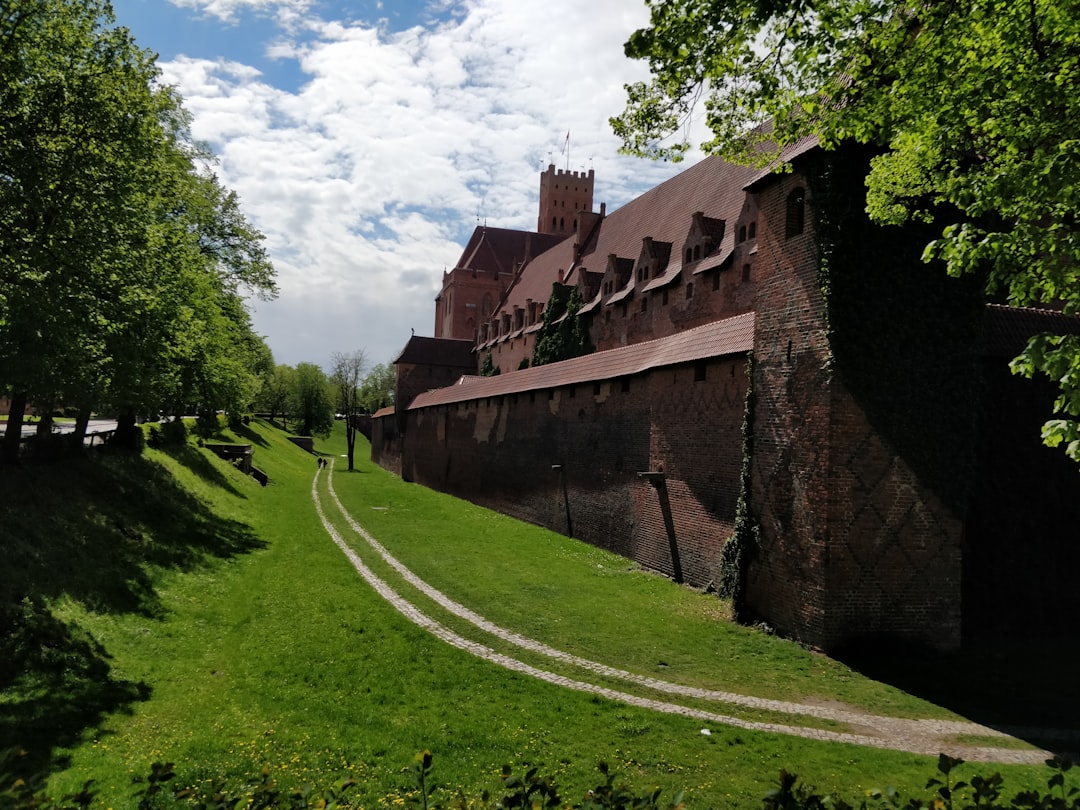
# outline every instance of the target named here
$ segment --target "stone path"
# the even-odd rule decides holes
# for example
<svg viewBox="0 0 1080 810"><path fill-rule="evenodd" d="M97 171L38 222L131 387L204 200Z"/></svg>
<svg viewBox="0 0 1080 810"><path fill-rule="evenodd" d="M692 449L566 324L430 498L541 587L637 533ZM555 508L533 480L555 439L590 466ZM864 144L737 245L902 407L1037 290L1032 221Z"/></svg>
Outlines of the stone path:
<svg viewBox="0 0 1080 810"><path fill-rule="evenodd" d="M495 664L561 686L643 708L695 718L707 723L790 735L824 741L843 742L928 755L944 752L971 761L1017 764L1039 764L1052 755L1049 751L988 746L979 747L957 744L954 737L965 735L1008 741L1012 737L1058 739L1070 746L1080 743L1080 732L1033 729L999 729L964 721L902 719L867 714L855 710L767 699L682 685L635 674L567 653L493 624L426 583L397 560L348 513L333 489L333 460L327 470L327 491L349 528L411 585L454 615L510 644L607 678L619 680L679 698L688 698L842 723L851 729L843 732L803 726L752 721L671 702L642 697L540 669L465 638L423 613L367 567L327 518L317 486L323 469L318 470L312 484L312 498L325 530L363 578L402 615L445 642Z"/></svg>

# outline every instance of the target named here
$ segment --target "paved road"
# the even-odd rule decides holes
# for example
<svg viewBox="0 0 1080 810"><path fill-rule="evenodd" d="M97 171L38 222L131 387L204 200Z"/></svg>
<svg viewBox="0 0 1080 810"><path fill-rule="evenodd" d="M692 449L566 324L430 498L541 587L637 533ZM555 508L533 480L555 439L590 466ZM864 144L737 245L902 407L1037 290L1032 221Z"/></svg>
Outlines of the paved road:
<svg viewBox="0 0 1080 810"><path fill-rule="evenodd" d="M1080 738L1074 729L999 729L961 720L906 719L878 716L852 708L804 704L688 687L649 678L568 654L494 625L425 583L408 570L354 520L338 499L333 487L333 460L327 473L326 490L349 528L365 542L368 551L378 555L410 583L452 613L507 642L583 670L584 680L540 669L461 636L419 610L371 571L325 516L319 490L320 469L312 482L312 497L325 530L365 580L404 616L445 642L493 663L561 686L661 712L693 717L705 723L792 735L821 741L842 742L934 756L942 751L966 760L1018 764L1039 764L1052 754L1047 750L1014 748L1016 738L1058 739L1065 750L1074 750ZM842 724L847 730L839 731L806 725L753 721L675 702L686 697ZM620 680L670 696L666 701L623 692L589 681L594 674ZM979 746L960 743L965 736L985 738L986 744Z"/></svg>
<svg viewBox="0 0 1080 810"><path fill-rule="evenodd" d="M118 423L114 420L94 419L88 423L87 432L88 437L92 434L111 431L116 429ZM53 433L60 435L74 432L74 424L69 422L53 422ZM38 420L31 423L24 422L22 429L22 437L27 438L35 436L38 428Z"/></svg>

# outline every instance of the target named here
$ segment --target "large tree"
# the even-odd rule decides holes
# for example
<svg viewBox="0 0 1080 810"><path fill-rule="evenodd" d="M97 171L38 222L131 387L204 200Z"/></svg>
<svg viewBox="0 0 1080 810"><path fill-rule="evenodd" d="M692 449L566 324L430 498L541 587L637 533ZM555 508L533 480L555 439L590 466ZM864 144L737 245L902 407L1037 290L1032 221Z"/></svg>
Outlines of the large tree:
<svg viewBox="0 0 1080 810"><path fill-rule="evenodd" d="M354 470L354 453L357 429L355 418L360 411L360 392L363 375L367 367L367 355L362 349L347 353L335 352L331 357L332 367L330 379L337 391L339 412L343 414L346 429L348 470Z"/></svg>
<svg viewBox="0 0 1080 810"><path fill-rule="evenodd" d="M382 408L395 404L396 371L393 367L381 363L375 365L364 378L360 388L359 404L362 412L372 414Z"/></svg>
<svg viewBox="0 0 1080 810"><path fill-rule="evenodd" d="M273 270L261 245L262 236L245 222L235 197L202 168L208 156L191 140L186 113L174 91L160 84L154 54L138 48L126 29L115 26L110 5L104 0L20 0L0 5L0 392L11 393L15 406L7 428L3 455L11 460L17 453L23 403L76 405L85 419L92 407L115 411L128 436L132 435L136 416L198 400L210 409L237 409L252 398L258 367L268 355L263 340L253 333L242 295L274 295Z"/></svg>
<svg viewBox="0 0 1080 810"><path fill-rule="evenodd" d="M302 362L295 367L294 384L290 405L290 411L300 422L299 434L307 436L328 436L332 429L334 420L333 397L332 386L322 368L312 363Z"/></svg>
<svg viewBox="0 0 1080 810"><path fill-rule="evenodd" d="M911 219L939 224L940 235L926 246L925 258L941 260L950 274L983 273L989 293L1021 306L1062 306L1069 314L1080 314L1080 141L1075 133L1080 112L1080 9L1074 0L970 0L912 3L902 0L833 0L780 3L769 0L648 0L652 25L633 34L625 47L628 56L649 61L652 81L628 86L628 108L611 123L630 153L678 159L689 145L679 134L700 109L714 137L703 148L735 158L768 161L778 147L815 135L827 149L850 140L880 147L867 180L867 209L878 223L901 224ZM1012 366L1022 374L1046 373L1061 385L1054 419L1044 426L1044 439L1053 446L1064 442L1069 456L1080 459L1080 337L1036 337Z"/></svg>

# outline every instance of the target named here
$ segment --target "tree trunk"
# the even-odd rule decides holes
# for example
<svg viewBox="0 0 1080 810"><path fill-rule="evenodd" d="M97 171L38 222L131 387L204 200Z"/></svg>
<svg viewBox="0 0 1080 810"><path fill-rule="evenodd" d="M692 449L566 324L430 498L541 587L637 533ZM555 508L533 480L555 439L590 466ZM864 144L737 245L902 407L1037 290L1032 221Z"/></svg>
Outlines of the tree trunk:
<svg viewBox="0 0 1080 810"><path fill-rule="evenodd" d="M356 429L351 414L346 414L347 451L348 461L348 471L354 471L354 453Z"/></svg>
<svg viewBox="0 0 1080 810"><path fill-rule="evenodd" d="M27 397L25 392L11 394L7 426L3 442L0 446L0 463L14 464L18 462L19 451L22 435L22 428L26 406Z"/></svg>
<svg viewBox="0 0 1080 810"><path fill-rule="evenodd" d="M50 439L52 434L53 420L51 406L46 406L43 413L39 413L39 421L36 430L36 436L38 441L46 441Z"/></svg>
<svg viewBox="0 0 1080 810"><path fill-rule="evenodd" d="M141 449L141 444L137 436L138 430L134 409L124 409L118 416L116 429L113 440L113 444L120 448L131 450Z"/></svg>
<svg viewBox="0 0 1080 810"><path fill-rule="evenodd" d="M77 449L83 447L91 413L90 407L79 409L77 416L73 434L72 435L72 448Z"/></svg>

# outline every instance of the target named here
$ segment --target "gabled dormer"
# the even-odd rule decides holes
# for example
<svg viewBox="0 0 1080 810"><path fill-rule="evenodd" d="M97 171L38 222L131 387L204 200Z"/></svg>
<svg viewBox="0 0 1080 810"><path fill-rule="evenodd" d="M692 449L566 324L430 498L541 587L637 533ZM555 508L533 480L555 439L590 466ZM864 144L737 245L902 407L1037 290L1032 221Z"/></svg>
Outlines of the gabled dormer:
<svg viewBox="0 0 1080 810"><path fill-rule="evenodd" d="M649 236L642 238L642 246L635 267L635 284L644 283L662 273L667 267L670 258L672 243L655 241Z"/></svg>
<svg viewBox="0 0 1080 810"><path fill-rule="evenodd" d="M635 263L633 259L621 258L613 253L608 255L601 281L601 294L605 299L625 287L632 277Z"/></svg>
<svg viewBox="0 0 1080 810"><path fill-rule="evenodd" d="M703 212L699 211L692 214L692 221L687 235L682 247L682 261L685 266L708 256L721 244L725 231L726 224L724 220L704 216Z"/></svg>

